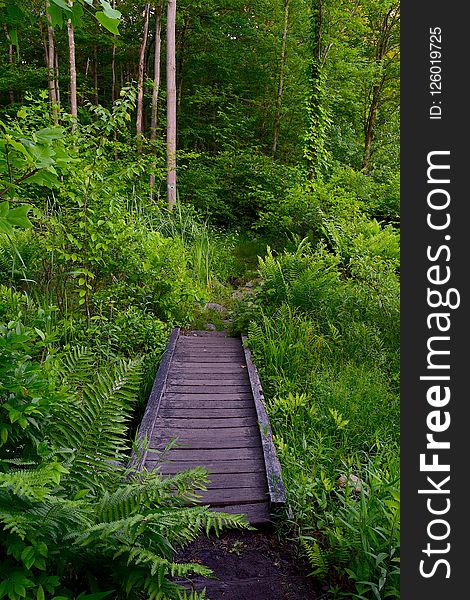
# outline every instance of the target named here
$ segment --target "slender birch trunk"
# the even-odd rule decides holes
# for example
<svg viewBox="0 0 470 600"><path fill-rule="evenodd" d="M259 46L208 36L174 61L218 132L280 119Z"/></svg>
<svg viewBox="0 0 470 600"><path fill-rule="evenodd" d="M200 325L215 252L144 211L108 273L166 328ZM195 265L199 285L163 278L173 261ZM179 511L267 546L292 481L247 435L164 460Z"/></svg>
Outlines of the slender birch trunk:
<svg viewBox="0 0 470 600"><path fill-rule="evenodd" d="M281 119L281 110L283 94L285 70L286 58L286 45L288 29L289 15L289 0L284 0L284 23L282 36L279 77L274 121L273 136L272 157L274 158L277 152L279 131Z"/></svg>
<svg viewBox="0 0 470 600"><path fill-rule="evenodd" d="M145 63L145 55L148 37L149 19L149 14L150 10L149 3L146 3L144 10L144 26L142 39L139 54L138 72L137 93L137 104L136 127L136 131L138 146L140 146L140 141L142 136L143 126L143 105L144 85Z"/></svg>
<svg viewBox="0 0 470 600"><path fill-rule="evenodd" d="M116 63L115 59L116 53L116 46L117 45L113 44L112 49L112 60L111 64L112 78L112 82L111 95L112 103L114 103L117 97L116 80Z"/></svg>
<svg viewBox="0 0 470 600"><path fill-rule="evenodd" d="M57 102L57 104L60 106L61 101L60 96L59 69L59 55L57 51L57 49L55 49L54 61L55 67L55 79L54 77Z"/></svg>
<svg viewBox="0 0 470 600"><path fill-rule="evenodd" d="M177 104L178 110L181 105L183 85L184 72L184 68L186 60L185 50L186 46L187 33L189 24L189 20L185 17L181 37L181 41L179 54L180 58L179 63L179 78L177 98Z"/></svg>
<svg viewBox="0 0 470 600"><path fill-rule="evenodd" d="M155 38L154 61L154 74L151 108L150 140L156 141L157 133L158 104L160 83L161 63L161 26L162 4L160 1L157 6L155 17ZM151 190L151 198L153 198L153 189L155 186L155 175L151 173L149 182Z"/></svg>
<svg viewBox="0 0 470 600"><path fill-rule="evenodd" d="M167 9L167 189L168 207L171 211L174 207L177 195L176 180L176 78L176 0L168 0Z"/></svg>
<svg viewBox="0 0 470 600"><path fill-rule="evenodd" d="M154 76L153 83L151 120L150 131L150 139L155 141L156 137L159 92L160 84L161 62L161 15L162 7L160 3L158 4L156 13L155 30L155 40L154 63Z"/></svg>
<svg viewBox="0 0 470 600"><path fill-rule="evenodd" d="M8 61L10 65L13 64L14 60L14 50L12 42L11 44L11 39L6 25L4 25L4 29L5 35L9 43L8 54ZM15 101L14 91L13 89L9 89L8 93L10 102L12 105Z"/></svg>
<svg viewBox="0 0 470 600"><path fill-rule="evenodd" d="M54 34L50 16L47 11L50 5L49 0L46 0L47 30L48 37L47 58L48 80L49 96L52 110L53 124L58 125L58 105L57 90L55 82L55 53Z"/></svg>
<svg viewBox="0 0 470 600"><path fill-rule="evenodd" d="M72 22L69 18L67 24L69 55L70 90L70 109L71 115L74 120L72 124L72 130L75 130L77 117L77 87L76 64L74 29ZM73 5L72 0L68 0L68 4L71 8Z"/></svg>
<svg viewBox="0 0 470 600"><path fill-rule="evenodd" d="M111 67L112 77L112 81L111 96L112 102L113 104L117 97L116 82L116 45L117 44L113 43L112 48L112 58ZM112 8L115 9L116 4L116 0L112 0Z"/></svg>
<svg viewBox="0 0 470 600"><path fill-rule="evenodd" d="M94 70L93 74L94 78L94 91L95 105L99 104L98 80L98 56L97 47L95 44L94 49Z"/></svg>

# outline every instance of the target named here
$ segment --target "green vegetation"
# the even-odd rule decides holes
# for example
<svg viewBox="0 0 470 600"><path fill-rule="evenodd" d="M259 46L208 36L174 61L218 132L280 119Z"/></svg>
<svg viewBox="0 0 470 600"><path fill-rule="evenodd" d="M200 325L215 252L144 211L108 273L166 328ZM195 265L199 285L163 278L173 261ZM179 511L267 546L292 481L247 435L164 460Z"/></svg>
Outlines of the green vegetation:
<svg viewBox="0 0 470 600"><path fill-rule="evenodd" d="M171 327L215 327L246 334L261 377L287 491L287 506L274 518L279 533L292 539L332 598L378 599L399 598L400 488L399 475L399 6L390 0L279 0L264 2L178 0L176 19L177 203L168 208L165 99L171 98L163 62L167 37L167 2L61 1L0 1L0 419L0 599L204 598L184 590L177 582L191 575L211 575L202 564L176 562L175 552L204 532L247 526L241 516L212 513L195 502L207 479L202 468L165 479L156 472L135 474L128 465L132 454L142 451L134 439Z"/></svg>

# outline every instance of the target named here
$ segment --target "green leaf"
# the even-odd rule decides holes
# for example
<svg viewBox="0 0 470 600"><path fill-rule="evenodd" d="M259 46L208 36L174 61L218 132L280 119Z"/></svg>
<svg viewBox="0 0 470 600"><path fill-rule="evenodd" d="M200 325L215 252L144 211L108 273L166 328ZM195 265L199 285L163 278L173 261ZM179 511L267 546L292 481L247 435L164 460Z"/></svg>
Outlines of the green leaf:
<svg viewBox="0 0 470 600"><path fill-rule="evenodd" d="M10 209L9 202L3 202L1 203L0 204L0 218L6 218L8 214Z"/></svg>
<svg viewBox="0 0 470 600"><path fill-rule="evenodd" d="M4 444L7 442L9 432L6 425L4 425L0 430L0 441L3 445Z"/></svg>
<svg viewBox="0 0 470 600"><path fill-rule="evenodd" d="M52 27L58 26L60 29L63 25L63 13L61 9L57 6L53 4L51 4L47 9L47 11L51 18L51 21Z"/></svg>
<svg viewBox="0 0 470 600"><path fill-rule="evenodd" d="M27 215L32 206L26 204L9 210L9 213L7 217L8 222L13 226L24 228L29 228L33 226L27 217Z"/></svg>
<svg viewBox="0 0 470 600"><path fill-rule="evenodd" d="M25 547L21 554L21 559L27 569L31 568L35 561L35 551L33 547L32 546L29 546Z"/></svg>
<svg viewBox="0 0 470 600"><path fill-rule="evenodd" d="M111 18L103 12L100 11L95 14L96 18L105 29L116 35L120 35L118 30L119 20Z"/></svg>
<svg viewBox="0 0 470 600"><path fill-rule="evenodd" d="M19 44L18 39L18 31L15 29L13 29L8 32L10 39L11 43L18 49Z"/></svg>
<svg viewBox="0 0 470 600"><path fill-rule="evenodd" d="M46 143L55 140L64 138L64 128L59 126L54 127L49 127L38 130L35 135L39 143Z"/></svg>
<svg viewBox="0 0 470 600"><path fill-rule="evenodd" d="M71 13L72 11L70 7L68 5L64 0L50 0L59 7L66 11L66 12Z"/></svg>
<svg viewBox="0 0 470 600"><path fill-rule="evenodd" d="M25 16L20 7L15 3L8 2L6 10L10 22L23 21Z"/></svg>
<svg viewBox="0 0 470 600"><path fill-rule="evenodd" d="M121 17L121 12L115 9L113 9L107 0L100 0L104 13L110 18L119 20Z"/></svg>
<svg viewBox="0 0 470 600"><path fill-rule="evenodd" d="M0 233L3 233L10 236L14 234L14 230L13 229L6 220L2 220L0 217Z"/></svg>
<svg viewBox="0 0 470 600"><path fill-rule="evenodd" d="M73 7L73 11L71 20L74 27L79 26L84 13L84 10L81 4L77 2L74 2Z"/></svg>
<svg viewBox="0 0 470 600"><path fill-rule="evenodd" d="M58 177L52 173L48 170L42 169L27 179L27 183L34 183L38 185L43 185L51 189L58 186L60 183Z"/></svg>

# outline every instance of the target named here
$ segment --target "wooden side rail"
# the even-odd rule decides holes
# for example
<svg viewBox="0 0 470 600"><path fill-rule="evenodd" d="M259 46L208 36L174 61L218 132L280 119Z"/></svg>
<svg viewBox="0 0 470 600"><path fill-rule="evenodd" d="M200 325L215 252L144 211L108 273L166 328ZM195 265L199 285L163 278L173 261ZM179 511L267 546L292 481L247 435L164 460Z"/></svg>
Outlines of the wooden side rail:
<svg viewBox="0 0 470 600"><path fill-rule="evenodd" d="M257 369L252 359L250 349L246 346L247 336L242 336L242 341L247 367L261 434L262 446L267 478L270 502L273 507L285 504L285 488L282 480L280 464L276 454L269 418L266 411L263 392Z"/></svg>
<svg viewBox="0 0 470 600"><path fill-rule="evenodd" d="M153 431L158 414L170 367L173 356L180 333L179 327L173 329L170 335L156 375L150 396L138 432L138 438L142 441L145 437L149 441L152 437ZM147 450L146 448L140 457L133 452L131 460L131 466L138 470L142 469L147 457Z"/></svg>

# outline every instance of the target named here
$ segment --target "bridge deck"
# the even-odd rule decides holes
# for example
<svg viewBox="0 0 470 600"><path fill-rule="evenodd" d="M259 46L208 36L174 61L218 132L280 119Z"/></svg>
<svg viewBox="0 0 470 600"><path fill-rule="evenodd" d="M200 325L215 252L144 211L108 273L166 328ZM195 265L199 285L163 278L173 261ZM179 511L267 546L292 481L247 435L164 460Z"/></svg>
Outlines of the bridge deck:
<svg viewBox="0 0 470 600"><path fill-rule="evenodd" d="M171 474L199 465L205 467L209 474L209 484L200 501L224 512L243 513L252 524L268 522L270 518L270 507L284 503L284 493L279 464L274 449L270 427L264 407L261 385L249 351L244 347L240 338L229 337L223 332L192 331L182 335L179 329L174 329L159 368L146 410L139 431L139 435L147 435L149 446L140 464L150 470L158 467L163 474ZM175 438L178 443L161 458L160 452Z"/></svg>

